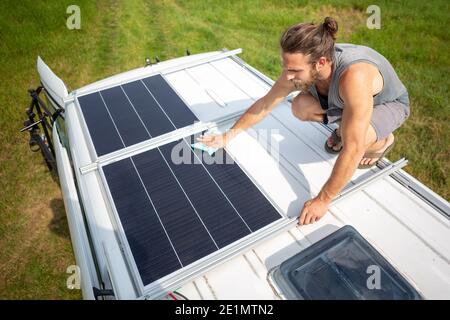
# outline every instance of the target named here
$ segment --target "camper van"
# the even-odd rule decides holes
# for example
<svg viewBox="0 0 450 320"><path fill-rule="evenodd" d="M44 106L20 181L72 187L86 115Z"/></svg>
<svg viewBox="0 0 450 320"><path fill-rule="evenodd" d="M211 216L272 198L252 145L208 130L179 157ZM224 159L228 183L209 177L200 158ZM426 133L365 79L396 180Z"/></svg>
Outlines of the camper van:
<svg viewBox="0 0 450 320"><path fill-rule="evenodd" d="M331 173L336 157L327 153L322 145L336 126L300 121L291 114L291 94L262 121L253 128L239 134L227 146L212 153L191 147L200 134L227 131L254 101L267 94L274 81L238 57L242 49L218 51L188 55L166 61L146 61L143 67L112 76L69 92L64 83L39 56L37 66L41 85L30 92L31 102L24 130L30 133L30 147L41 151L48 165L59 177L83 299L264 299L450 299L450 204L402 169L408 162L407 158L394 161L383 158L373 169L356 171L350 183L333 201L327 214L319 221L311 225L298 226L297 219L304 202L316 195Z"/></svg>

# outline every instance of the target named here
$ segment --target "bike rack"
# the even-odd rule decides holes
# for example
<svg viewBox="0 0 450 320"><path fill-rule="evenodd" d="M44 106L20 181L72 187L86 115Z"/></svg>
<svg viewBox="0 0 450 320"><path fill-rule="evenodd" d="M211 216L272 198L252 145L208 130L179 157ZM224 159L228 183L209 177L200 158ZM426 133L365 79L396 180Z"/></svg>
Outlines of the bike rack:
<svg viewBox="0 0 450 320"><path fill-rule="evenodd" d="M56 170L56 166L55 153L51 133L53 125L56 120L62 113L63 109L59 109L52 114L48 109L46 105L39 97L40 94L44 88L40 86L37 88L28 90L31 100L29 107L25 111L29 120L23 122L24 127L19 131L21 132L28 131L30 135L29 145L31 151L36 152L40 150L43 156L49 170ZM42 128L43 134L40 132Z"/></svg>

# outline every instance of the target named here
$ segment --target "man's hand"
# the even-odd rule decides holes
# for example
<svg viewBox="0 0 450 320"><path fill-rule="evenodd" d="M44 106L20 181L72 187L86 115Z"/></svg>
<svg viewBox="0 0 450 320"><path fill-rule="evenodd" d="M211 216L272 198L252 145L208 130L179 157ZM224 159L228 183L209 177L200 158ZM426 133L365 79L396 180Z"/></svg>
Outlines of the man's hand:
<svg viewBox="0 0 450 320"><path fill-rule="evenodd" d="M226 144L228 139L227 138L226 133L218 135L206 135L204 136L202 135L197 138L198 141L203 143L207 146L215 148L221 148L225 147Z"/></svg>
<svg viewBox="0 0 450 320"><path fill-rule="evenodd" d="M320 199L319 196L305 202L302 210L299 217L298 225L304 225L311 224L321 219L326 213L328 209L330 202Z"/></svg>

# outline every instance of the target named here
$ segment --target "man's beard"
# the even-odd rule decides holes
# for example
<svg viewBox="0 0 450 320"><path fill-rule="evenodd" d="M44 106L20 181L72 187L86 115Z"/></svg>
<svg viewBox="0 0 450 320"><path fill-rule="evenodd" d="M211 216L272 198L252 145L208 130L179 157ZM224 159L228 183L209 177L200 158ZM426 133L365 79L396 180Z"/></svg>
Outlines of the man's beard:
<svg viewBox="0 0 450 320"><path fill-rule="evenodd" d="M311 86L315 84L319 77L319 74L317 70L313 69L311 69L310 72L310 79L306 81L303 81L294 79L292 80L296 89L297 90L301 91L305 91L309 89Z"/></svg>

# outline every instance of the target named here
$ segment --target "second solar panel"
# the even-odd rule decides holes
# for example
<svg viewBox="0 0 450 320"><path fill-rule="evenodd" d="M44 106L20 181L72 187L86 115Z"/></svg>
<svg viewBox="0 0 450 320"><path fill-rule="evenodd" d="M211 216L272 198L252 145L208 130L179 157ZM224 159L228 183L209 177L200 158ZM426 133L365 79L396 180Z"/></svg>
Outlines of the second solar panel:
<svg viewBox="0 0 450 320"><path fill-rule="evenodd" d="M132 157L104 166L103 169L119 218L144 285L148 284L233 243L282 217L240 168L238 164L232 162L214 163L209 159L202 159L190 149L189 144L184 140L179 140ZM177 155L189 161L180 163ZM230 156L223 150L225 157ZM181 153L173 152L180 149Z"/></svg>
<svg viewBox="0 0 450 320"><path fill-rule="evenodd" d="M77 98L98 157L160 135L191 124L199 120L160 74L86 95Z"/></svg>

